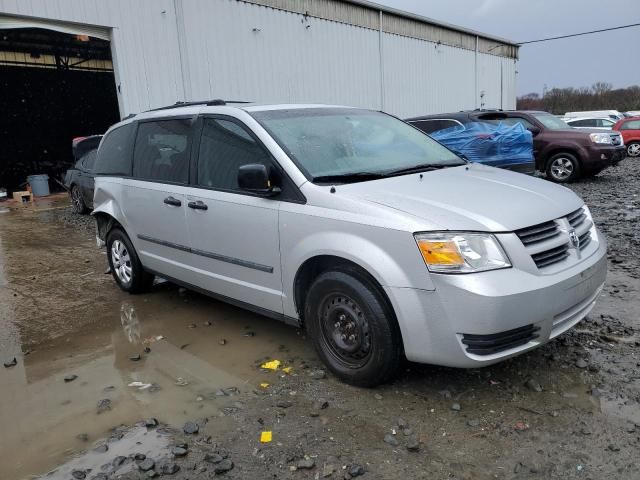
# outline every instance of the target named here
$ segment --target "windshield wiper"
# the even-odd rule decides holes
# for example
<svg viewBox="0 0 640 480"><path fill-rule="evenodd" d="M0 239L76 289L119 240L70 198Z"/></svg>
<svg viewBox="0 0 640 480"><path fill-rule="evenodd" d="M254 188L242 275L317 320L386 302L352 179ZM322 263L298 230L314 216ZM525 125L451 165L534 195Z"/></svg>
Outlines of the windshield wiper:
<svg viewBox="0 0 640 480"><path fill-rule="evenodd" d="M385 178L387 174L379 172L353 172L349 173L315 176L312 181L315 183L353 183L363 181Z"/></svg>
<svg viewBox="0 0 640 480"><path fill-rule="evenodd" d="M459 164L446 165L444 164L426 164L416 165L409 167L398 169L385 171L383 175L386 177L398 176L407 174L424 172L442 169L444 168L460 166L466 163L461 163Z"/></svg>

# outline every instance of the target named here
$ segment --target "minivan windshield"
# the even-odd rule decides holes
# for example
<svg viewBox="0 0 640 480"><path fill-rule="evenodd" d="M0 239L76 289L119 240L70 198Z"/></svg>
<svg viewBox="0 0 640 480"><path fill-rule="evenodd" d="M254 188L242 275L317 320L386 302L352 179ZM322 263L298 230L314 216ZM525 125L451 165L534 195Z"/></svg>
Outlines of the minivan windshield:
<svg viewBox="0 0 640 480"><path fill-rule="evenodd" d="M304 108L300 109L252 111L252 116L265 128L301 169L314 183L346 183L362 181L462 165L466 162L446 148L415 128L387 114L366 110L343 108Z"/></svg>
<svg viewBox="0 0 640 480"><path fill-rule="evenodd" d="M553 115L544 113L540 113L538 114L533 114L533 116L543 124L547 128L551 130L572 129L569 125L559 118Z"/></svg>

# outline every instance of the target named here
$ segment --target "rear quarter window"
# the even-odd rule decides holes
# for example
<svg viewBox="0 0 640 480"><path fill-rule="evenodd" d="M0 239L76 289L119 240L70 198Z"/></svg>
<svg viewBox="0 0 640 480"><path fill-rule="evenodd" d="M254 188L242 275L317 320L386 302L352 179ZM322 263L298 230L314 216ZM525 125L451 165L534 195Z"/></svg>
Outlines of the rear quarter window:
<svg viewBox="0 0 640 480"><path fill-rule="evenodd" d="M640 120L633 120L625 122L624 122L620 128L622 130L640 130Z"/></svg>
<svg viewBox="0 0 640 480"><path fill-rule="evenodd" d="M105 175L130 176L132 169L132 151L134 135L136 126L135 122L117 128L108 133L103 140L98 150L95 165L95 170L96 174Z"/></svg>

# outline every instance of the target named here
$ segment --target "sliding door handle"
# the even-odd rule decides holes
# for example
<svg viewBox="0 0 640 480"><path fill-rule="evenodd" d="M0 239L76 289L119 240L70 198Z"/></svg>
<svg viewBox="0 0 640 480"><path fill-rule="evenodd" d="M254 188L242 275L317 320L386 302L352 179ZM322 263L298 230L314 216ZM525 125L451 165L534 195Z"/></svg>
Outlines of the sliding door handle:
<svg viewBox="0 0 640 480"><path fill-rule="evenodd" d="M188 202L188 207L197 210L208 210L208 206L203 202L201 201L190 201L192 202Z"/></svg>
<svg viewBox="0 0 640 480"><path fill-rule="evenodd" d="M164 199L164 203L168 205L173 206L179 207L182 204L180 200L175 198L171 196L168 197Z"/></svg>

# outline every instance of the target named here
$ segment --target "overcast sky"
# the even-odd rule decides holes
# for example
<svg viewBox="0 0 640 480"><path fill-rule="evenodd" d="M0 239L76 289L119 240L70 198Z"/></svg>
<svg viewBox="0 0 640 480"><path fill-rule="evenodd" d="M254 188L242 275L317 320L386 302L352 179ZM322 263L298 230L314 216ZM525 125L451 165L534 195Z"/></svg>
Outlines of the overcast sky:
<svg viewBox="0 0 640 480"><path fill-rule="evenodd" d="M640 0L373 0L377 3L422 15L438 20L506 38L518 42L574 33L640 22ZM519 95L531 92L541 93L545 84L549 87L589 86L598 81L608 82L619 88L640 83L640 26L627 29L522 46L520 50L518 66L517 89Z"/></svg>

